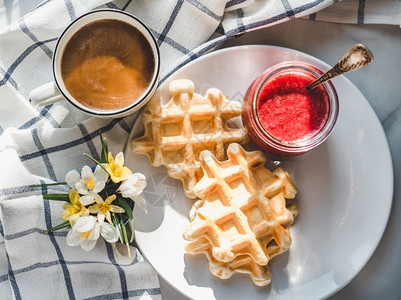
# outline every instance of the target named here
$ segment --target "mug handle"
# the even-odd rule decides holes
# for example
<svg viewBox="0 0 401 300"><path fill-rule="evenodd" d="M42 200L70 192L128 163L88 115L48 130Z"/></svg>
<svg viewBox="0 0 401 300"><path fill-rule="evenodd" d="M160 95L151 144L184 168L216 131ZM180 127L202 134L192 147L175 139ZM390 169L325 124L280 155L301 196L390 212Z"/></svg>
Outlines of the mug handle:
<svg viewBox="0 0 401 300"><path fill-rule="evenodd" d="M64 98L59 91L55 83L56 82L49 82L32 90L28 95L31 103L34 106L44 106L58 102L64 99Z"/></svg>

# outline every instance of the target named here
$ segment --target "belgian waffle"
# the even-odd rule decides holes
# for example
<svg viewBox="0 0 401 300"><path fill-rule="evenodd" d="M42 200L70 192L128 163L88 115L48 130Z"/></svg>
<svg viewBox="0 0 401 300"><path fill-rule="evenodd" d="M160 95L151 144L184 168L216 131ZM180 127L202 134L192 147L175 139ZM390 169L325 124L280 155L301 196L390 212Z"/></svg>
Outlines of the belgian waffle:
<svg viewBox="0 0 401 300"><path fill-rule="evenodd" d="M233 128L229 127L229 121L241 115L241 103L234 101L230 101L216 88L209 89L204 97L194 92L195 88L192 81L185 79L172 81L169 86L169 90L172 97L170 101L164 105L157 104L148 106L141 115L145 130L143 136L130 142L133 152L146 154L154 166L166 165L168 176L179 179L183 182L185 194L191 198L196 198L192 188L202 176L202 172L199 162L199 155L204 150L211 150L219 160L226 158L226 150L229 144L234 142L245 143L249 140L243 128Z"/></svg>
<svg viewBox="0 0 401 300"><path fill-rule="evenodd" d="M211 151L203 151L200 156L200 164L203 171L203 176L195 186L194 192L201 200L195 203L190 217L192 222L183 230L183 238L188 241L185 248L186 252L190 254L205 253L209 260L209 266L211 270L219 269L223 273L231 274L237 270L231 266L240 260L248 262L241 269L250 274L255 283L258 282L256 273L260 275L260 281L266 283L266 270L257 266L266 266L271 258L287 250L291 244L289 229L297 212L297 206L293 202L289 203L291 211L287 208L286 198L292 199L296 195L296 190L287 172L281 168L277 168L273 173L264 167L265 159L261 151L246 152L239 144L234 143L229 145L227 151L228 159L220 162Z"/></svg>
<svg viewBox="0 0 401 300"><path fill-rule="evenodd" d="M222 279L227 279L231 277L234 273L244 273L249 275L254 283L259 286L263 286L269 284L271 281L271 273L268 265L263 266L256 263L250 256L246 255L242 255L235 257L232 261L228 262L222 262L218 260L213 256L212 251L212 247L208 239L203 237L198 240L196 245L196 249L192 250L191 254L205 254L209 261L209 269L212 274Z"/></svg>

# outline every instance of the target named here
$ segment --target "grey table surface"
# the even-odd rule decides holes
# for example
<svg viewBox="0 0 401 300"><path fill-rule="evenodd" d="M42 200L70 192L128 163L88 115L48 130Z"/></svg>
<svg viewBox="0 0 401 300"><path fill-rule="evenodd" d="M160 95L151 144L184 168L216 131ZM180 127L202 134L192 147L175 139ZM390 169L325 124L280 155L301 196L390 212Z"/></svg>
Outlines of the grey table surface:
<svg viewBox="0 0 401 300"><path fill-rule="evenodd" d="M392 210L385 232L376 250L366 265L354 278L350 283L329 299L335 300L340 299L401 299L401 235L398 230L401 226L401 86L399 73L401 69L401 27L389 25L358 25L327 23L298 19L249 33L226 43L223 47L228 47L247 44L261 44L288 47L312 55L332 66L354 43L363 43L373 52L375 59L373 64L361 70L350 72L345 75L362 93L369 102L382 124L388 140L392 156L394 172L394 192ZM182 300L187 299L160 277L162 295L164 300Z"/></svg>

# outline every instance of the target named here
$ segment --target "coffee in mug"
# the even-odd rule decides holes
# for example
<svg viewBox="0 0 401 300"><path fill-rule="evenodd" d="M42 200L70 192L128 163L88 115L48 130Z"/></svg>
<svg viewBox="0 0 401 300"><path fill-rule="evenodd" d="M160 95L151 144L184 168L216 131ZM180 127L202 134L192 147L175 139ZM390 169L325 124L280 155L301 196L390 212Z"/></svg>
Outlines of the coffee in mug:
<svg viewBox="0 0 401 300"><path fill-rule="evenodd" d="M75 99L85 106L96 109L120 109L128 106L141 96L150 84L154 71L154 57L149 43L139 30L127 23L119 20L106 19L95 21L86 25L74 34L68 42L62 55L61 66L61 75L66 88Z"/></svg>
<svg viewBox="0 0 401 300"><path fill-rule="evenodd" d="M36 106L42 106L65 100L87 114L100 117L123 117L141 109L151 98L157 88L160 69L160 53L156 40L147 26L134 16L124 11L112 9L99 9L87 13L79 17L67 26L58 39L56 44L52 61L53 81L38 87L29 93L30 102Z"/></svg>

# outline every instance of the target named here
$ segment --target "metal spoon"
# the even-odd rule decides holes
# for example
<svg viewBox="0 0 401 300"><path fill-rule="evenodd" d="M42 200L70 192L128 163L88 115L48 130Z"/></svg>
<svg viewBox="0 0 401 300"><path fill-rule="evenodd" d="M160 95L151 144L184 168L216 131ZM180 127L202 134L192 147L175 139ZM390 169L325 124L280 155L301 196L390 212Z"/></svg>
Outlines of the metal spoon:
<svg viewBox="0 0 401 300"><path fill-rule="evenodd" d="M361 44L356 44L342 57L340 61L324 74L313 82L306 86L307 90L311 90L322 83L346 72L360 68L369 64L373 61L373 56L368 48Z"/></svg>

